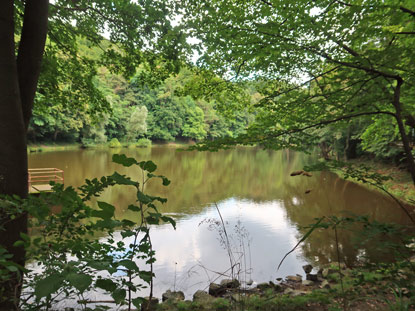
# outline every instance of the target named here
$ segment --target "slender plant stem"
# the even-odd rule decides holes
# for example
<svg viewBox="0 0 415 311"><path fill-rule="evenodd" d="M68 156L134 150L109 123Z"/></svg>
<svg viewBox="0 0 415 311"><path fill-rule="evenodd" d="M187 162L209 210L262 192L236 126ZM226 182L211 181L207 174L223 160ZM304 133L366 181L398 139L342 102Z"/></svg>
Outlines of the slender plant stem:
<svg viewBox="0 0 415 311"><path fill-rule="evenodd" d="M336 247L337 257L338 267L338 271L340 279L340 283L342 292L343 310L346 310L346 305L345 294L344 289L342 271L341 273L340 257L339 244L338 240L337 223L334 227L335 237Z"/></svg>

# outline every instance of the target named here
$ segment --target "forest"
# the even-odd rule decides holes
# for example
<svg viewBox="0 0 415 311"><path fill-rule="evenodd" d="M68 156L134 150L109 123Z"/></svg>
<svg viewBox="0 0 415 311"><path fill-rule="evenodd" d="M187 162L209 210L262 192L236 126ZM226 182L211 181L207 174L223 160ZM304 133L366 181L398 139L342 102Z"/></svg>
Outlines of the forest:
<svg viewBox="0 0 415 311"><path fill-rule="evenodd" d="M152 74L142 66L137 69L137 73L127 80L123 75L111 73L106 67L97 67L97 75L93 77L92 84L109 110L94 116L88 109L88 102L80 103L83 108L75 111L65 107L66 103L56 102L50 102L51 96L37 94L31 122L28 131L29 142L36 143L80 143L84 146L90 146L104 144L115 138L119 141L128 144L136 144L137 140L145 138L157 142L171 142L176 140L189 141L212 140L218 137L235 137L243 131L254 117L253 111L248 112L248 108L237 112L231 117L221 114L214 99L197 98L184 94L184 89L197 75L195 69L183 67L179 73L172 75L157 83L146 82L143 77ZM88 42L78 39L80 55L95 60L99 58L100 50L88 48ZM247 82L243 94L252 104L259 100L260 94L254 89L254 82ZM70 89L70 85L63 83L57 87L64 89ZM46 111L41 107L48 107Z"/></svg>
<svg viewBox="0 0 415 311"><path fill-rule="evenodd" d="M88 292L105 292L117 307L146 310L332 310L376 310L376 306L361 301L358 291L363 291L366 298L375 300L383 310L414 310L414 249L415 119L415 3L411 0L298 0L201 1L197 0L3 0L0 6L0 310L52 310L68 297L75 299L80 310L91 310ZM167 225L176 230L183 224L180 211L165 215L162 211L167 201L163 196L171 182L164 174L182 162L184 174L175 182L185 184L181 178L187 178L199 186L209 179L230 189L229 180L243 179L243 172L258 171L244 188L252 192L234 192L224 195L222 202L204 201L205 208L216 212L221 220L213 221L229 260L230 279L222 284L210 283L207 306L174 298L163 304L153 303L156 255L150 232ZM260 182L280 185L273 190L274 204L293 220L305 215L309 223L296 222L290 233L291 247L282 253L277 271L289 255L302 247L303 254L321 253L326 263L311 273L319 264L320 256L309 256L303 268L308 286L297 274L276 284L272 281L245 292L240 282L254 284L234 273L244 257L231 244L221 212L226 202L263 204L260 211L266 210L267 200L261 200ZM94 153L95 161L82 163L85 168L100 163L100 175L76 185L52 183L52 192L30 195L29 161L37 161L39 146L73 144ZM191 152L227 150L217 158L180 156L164 159L162 168L141 155L168 156L163 146L178 142ZM366 191L379 190L383 195L378 198L358 190L360 204L370 204L373 209L368 215L356 215L345 190L356 187L345 178L365 186ZM207 177L208 172L221 172L220 166L233 167L230 159L241 159L232 150L243 154L242 178L230 170L226 176ZM119 197L133 193L133 201L122 208L106 196L121 188L126 190ZM352 243L343 239L347 230L361 233L353 260L345 255ZM383 200L396 209L397 218L384 223ZM263 165L276 162L284 166L278 178L272 177ZM192 205L206 195L179 189ZM383 174L386 167L405 179L404 185ZM148 183L160 183L159 194L149 194ZM114 147L126 147L136 158L121 154ZM397 198L391 189L411 193L410 197ZM373 255L367 244L377 245L383 255ZM327 208L337 196L343 199L335 208ZM236 223L239 237L247 235ZM104 168L114 166L118 171L108 173ZM139 296L143 289L150 291L147 297ZM314 209L300 213L298 206ZM249 217L257 219L261 214L258 210ZM330 170L340 175L337 180L332 177ZM31 267L36 261L41 272ZM268 180L254 181L256 175ZM322 245L316 252L312 243ZM109 309L97 304L95 310ZM256 147L239 150L242 145ZM238 248L246 247L241 239Z"/></svg>

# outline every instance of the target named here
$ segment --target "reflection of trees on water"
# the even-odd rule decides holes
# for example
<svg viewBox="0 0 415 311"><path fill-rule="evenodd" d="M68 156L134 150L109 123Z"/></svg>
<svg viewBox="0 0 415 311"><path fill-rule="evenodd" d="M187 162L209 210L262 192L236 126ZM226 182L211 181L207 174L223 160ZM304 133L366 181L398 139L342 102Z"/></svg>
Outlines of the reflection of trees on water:
<svg viewBox="0 0 415 311"><path fill-rule="evenodd" d="M232 197L260 202L279 200L283 201L286 208L289 221L301 227L315 222L316 217L335 215L344 217L349 213L368 216L382 222L408 223L406 217L390 200L351 182L341 180L331 173L317 173L312 177L301 176L289 177L292 171L300 169L312 159L296 152L284 151L266 151L256 148L240 148L212 153L208 152L177 152L175 148L167 147L156 147L140 149L114 149L80 150L29 155L29 167L58 167L65 170L65 183L76 187L82 184L84 180L111 174L115 171L128 175L135 179L141 180L141 173L135 168L124 168L111 162L113 153L124 153L141 161L150 159L158 165L156 173L164 175L173 182L167 187L163 187L158 179L148 184L147 191L151 194L168 198L168 203L159 209L163 212L181 214L198 214L207 206L214 202L219 202ZM304 253L309 260L325 263L336 258L334 233L330 230L320 230L313 233L302 246ZM129 217L128 204L135 201L135 192L133 188L116 186L104 192L100 200L112 202L116 207L117 217ZM358 252L352 245L353 232L343 230L338 232L343 257L349 264L354 261ZM377 256L370 250L366 250L369 256ZM305 233L307 229L300 229L301 234ZM312 191L306 194L307 189Z"/></svg>
<svg viewBox="0 0 415 311"><path fill-rule="evenodd" d="M122 152L141 160L146 160L150 159L158 165L156 173L164 175L173 182L167 187L163 187L158 180L152 181L147 188L150 193L168 198L168 203L163 208L163 212L186 213L198 213L206 206L212 203L221 201L231 197L250 199L258 202L279 199L284 193L290 170L303 167L303 156L289 151L274 152L266 151L255 148L239 148L235 150L221 151L213 153L205 152L177 152L174 148L162 147L157 147L150 149L134 149L86 150L37 154L31 155L30 160L31 167L53 166L64 168L65 172L65 181L66 185L80 186L85 178L92 178L110 174L115 170L122 174L126 174L134 178L141 179L141 175L134 168L126 169L111 163L112 153L118 153ZM101 199L111 201L118 207L125 206L135 199L134 192L127 190L123 188L114 188L104 193Z"/></svg>
<svg viewBox="0 0 415 311"><path fill-rule="evenodd" d="M308 180L296 187L288 184L290 196L283 198L286 208L288 217L301 228L299 230L303 236L308 230L303 226L317 222L315 218L326 216L334 216L343 217L357 215L366 215L372 220L400 224L409 224L408 218L392 200L352 182L340 179L334 174L327 172L317 173L315 179ZM319 229L314 231L302 245L303 253L309 260L323 264L337 260L337 255L334 230L330 229ZM338 230L338 236L341 260L350 265L354 264L358 255L362 255L362 251L371 260L387 260L387 254L382 254L383 258L379 258L379 251L375 250L377 244L360 249L356 246L358 241L362 240L364 236L359 236L361 225L357 225ZM308 194L304 193L307 190L312 190Z"/></svg>

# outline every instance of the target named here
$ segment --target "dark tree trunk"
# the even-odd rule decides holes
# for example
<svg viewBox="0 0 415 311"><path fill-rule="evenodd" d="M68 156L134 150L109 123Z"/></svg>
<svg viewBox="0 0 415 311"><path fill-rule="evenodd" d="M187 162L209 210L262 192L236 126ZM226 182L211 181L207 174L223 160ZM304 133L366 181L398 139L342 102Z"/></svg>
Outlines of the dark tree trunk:
<svg viewBox="0 0 415 311"><path fill-rule="evenodd" d="M23 117L26 131L27 131L32 112L33 104L40 72L47 32L48 18L48 10L49 0L26 0L22 33L18 51L17 63L19 87L20 88Z"/></svg>
<svg viewBox="0 0 415 311"><path fill-rule="evenodd" d="M26 133L22 110L15 55L14 32L13 9L13 0L3 0L0 10L0 123L0 194L17 195L21 197L26 197L28 189L27 182L27 166ZM13 220L9 219L2 209L2 219L5 223L5 228L6 232L1 232L0 237L0 244L6 248L13 256L12 260L19 264L24 265L24 249L13 247L14 242L20 239L20 232L27 232L27 220L26 215L21 215ZM21 279L16 275L11 275L11 280L1 284L0 310L12 310L16 309L17 299Z"/></svg>
<svg viewBox="0 0 415 311"><path fill-rule="evenodd" d="M48 0L27 0L24 15L24 23L19 50L20 54L16 62L14 35L14 0L1 0L0 5L0 194L17 195L24 198L28 193L27 148L26 135L38 79L43 50L46 38ZM16 241L20 240L20 233L27 233L27 214L19 214L13 219L9 218L3 209L0 213L5 232L0 232L0 244L6 248L13 256L11 260L23 266L25 262L25 253L23 248L12 246ZM11 276L10 280L0 284L0 310L15 310L19 299L22 277L16 274Z"/></svg>
<svg viewBox="0 0 415 311"><path fill-rule="evenodd" d="M394 94L393 104L395 108L395 116L398 126L403 145L408 166L414 185L415 183L415 164L414 159L410 145L410 141L406 132L402 116L402 109L400 101L400 95L401 87L403 83L403 79L398 79Z"/></svg>

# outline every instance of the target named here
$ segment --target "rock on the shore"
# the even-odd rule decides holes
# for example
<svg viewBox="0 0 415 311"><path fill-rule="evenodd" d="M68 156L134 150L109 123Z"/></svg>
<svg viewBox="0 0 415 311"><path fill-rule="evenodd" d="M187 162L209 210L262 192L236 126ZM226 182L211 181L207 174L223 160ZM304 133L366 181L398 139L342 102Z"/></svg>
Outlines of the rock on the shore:
<svg viewBox="0 0 415 311"><path fill-rule="evenodd" d="M306 280L313 281L313 282L317 282L318 280L318 275L316 274L310 274L310 273L306 275Z"/></svg>
<svg viewBox="0 0 415 311"><path fill-rule="evenodd" d="M240 282L236 279L224 279L220 282L220 286L227 288L239 288L240 286Z"/></svg>
<svg viewBox="0 0 415 311"><path fill-rule="evenodd" d="M302 277L298 275L294 276L292 275L290 275L286 277L287 282L288 281L295 282L300 282L302 281Z"/></svg>
<svg viewBox="0 0 415 311"><path fill-rule="evenodd" d="M302 283L302 285L307 286L313 286L315 283L313 281L309 280L303 280Z"/></svg>
<svg viewBox="0 0 415 311"><path fill-rule="evenodd" d="M322 288L330 289L331 287L328 281L326 280L324 280L321 285L321 289Z"/></svg>
<svg viewBox="0 0 415 311"><path fill-rule="evenodd" d="M226 293L226 287L224 287L219 284L215 283L211 283L209 286L209 292L208 290L209 295L216 297L219 297Z"/></svg>
<svg viewBox="0 0 415 311"><path fill-rule="evenodd" d="M195 292L193 296L193 301L196 302L207 303L212 302L215 298L210 295L206 292L201 290L199 290Z"/></svg>
<svg viewBox="0 0 415 311"><path fill-rule="evenodd" d="M312 273L311 272L313 268L313 266L309 264L303 266L302 267L306 274Z"/></svg>
<svg viewBox="0 0 415 311"><path fill-rule="evenodd" d="M321 271L323 272L321 273L323 278L327 278L328 275L338 272L338 270L333 269L329 268L325 268Z"/></svg>
<svg viewBox="0 0 415 311"><path fill-rule="evenodd" d="M181 301L185 299L184 293L181 291L175 291L167 290L166 292L162 294L162 300L163 302L167 300L176 301Z"/></svg>
<svg viewBox="0 0 415 311"><path fill-rule="evenodd" d="M239 288L240 284L238 280L234 279L223 279L220 284L215 283L211 283L209 286L209 294L215 297L218 297L224 295L227 291L227 289L234 289Z"/></svg>

